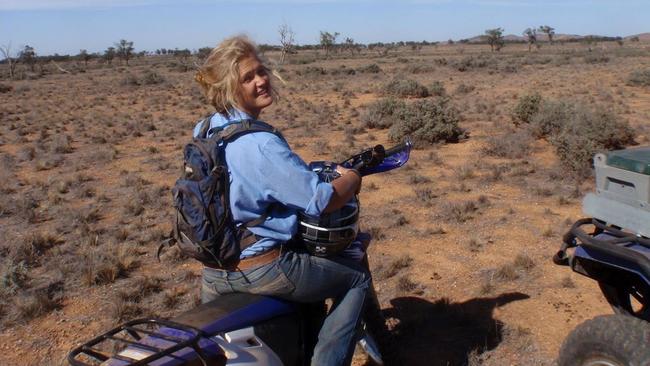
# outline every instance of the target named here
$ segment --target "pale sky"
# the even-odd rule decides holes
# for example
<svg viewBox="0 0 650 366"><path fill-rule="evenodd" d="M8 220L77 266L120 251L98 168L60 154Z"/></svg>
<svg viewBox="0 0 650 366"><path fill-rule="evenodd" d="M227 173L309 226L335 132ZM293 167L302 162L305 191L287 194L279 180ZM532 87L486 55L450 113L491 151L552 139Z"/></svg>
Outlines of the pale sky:
<svg viewBox="0 0 650 366"><path fill-rule="evenodd" d="M278 44L278 26L287 23L294 30L298 44L318 44L319 31L340 32L340 40L350 37L359 43L405 41L445 41L451 38L455 40L476 36L491 28L503 27L506 34L520 35L525 28L551 25L558 33L588 35L625 36L650 31L650 1L558 0L407 0L399 1L377 0L198 0L177 1L166 0L0 0L0 45L11 44L15 51L26 45L34 47L38 55L55 54L77 54L81 48L92 52L101 52L121 39L133 40L136 51L146 50L153 51L158 48L197 48L214 45L227 36L240 33L246 34L259 43Z"/></svg>

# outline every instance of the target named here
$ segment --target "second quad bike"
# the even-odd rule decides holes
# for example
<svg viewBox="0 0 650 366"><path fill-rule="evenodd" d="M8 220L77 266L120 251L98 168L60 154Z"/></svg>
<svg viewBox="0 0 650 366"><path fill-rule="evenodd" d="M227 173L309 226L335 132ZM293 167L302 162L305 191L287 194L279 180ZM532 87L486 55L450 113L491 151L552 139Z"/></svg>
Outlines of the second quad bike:
<svg viewBox="0 0 650 366"><path fill-rule="evenodd" d="M591 217L578 220L564 236L562 246L553 259L556 264L569 266L575 272L597 281L603 295L612 308L615 314L598 316L581 324L573 330L563 343L558 360L559 366L633 366L650 365L650 148L645 147L611 152L607 154L597 154L594 158L596 181L596 192L587 194L583 201L583 211Z"/></svg>

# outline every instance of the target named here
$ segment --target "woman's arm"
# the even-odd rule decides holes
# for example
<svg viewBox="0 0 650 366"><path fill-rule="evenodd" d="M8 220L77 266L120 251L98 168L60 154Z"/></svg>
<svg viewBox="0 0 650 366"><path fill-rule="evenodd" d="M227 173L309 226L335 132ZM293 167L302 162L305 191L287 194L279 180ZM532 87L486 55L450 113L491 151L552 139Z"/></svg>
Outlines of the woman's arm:
<svg viewBox="0 0 650 366"><path fill-rule="evenodd" d="M330 213L339 209L345 205L353 196L359 192L362 180L359 172L353 169L347 169L339 166L336 170L342 175L331 182L334 191L330 200L323 212L326 213Z"/></svg>

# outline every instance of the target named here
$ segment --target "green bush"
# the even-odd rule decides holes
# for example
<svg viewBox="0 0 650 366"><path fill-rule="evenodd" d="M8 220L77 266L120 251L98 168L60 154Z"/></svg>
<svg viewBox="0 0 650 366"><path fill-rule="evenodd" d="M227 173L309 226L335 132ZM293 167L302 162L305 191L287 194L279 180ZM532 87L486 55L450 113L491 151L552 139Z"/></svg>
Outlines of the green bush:
<svg viewBox="0 0 650 366"><path fill-rule="evenodd" d="M633 86L650 86L650 69L646 69L642 70L637 70L632 72L628 77L627 84Z"/></svg>
<svg viewBox="0 0 650 366"><path fill-rule="evenodd" d="M154 71L150 70L149 70L147 71L146 71L142 79L142 83L146 85L154 85L162 83L165 81L164 77Z"/></svg>
<svg viewBox="0 0 650 366"><path fill-rule="evenodd" d="M382 72L382 69L376 64L371 64L358 68L357 71L359 71L361 73L378 73Z"/></svg>
<svg viewBox="0 0 650 366"><path fill-rule="evenodd" d="M10 85L0 83L0 93L6 93L12 91L13 87Z"/></svg>
<svg viewBox="0 0 650 366"><path fill-rule="evenodd" d="M557 134L561 129L563 125L569 121L573 112L570 104L560 101L543 101L539 107L538 111L530 116L530 123L531 131L536 138L543 138Z"/></svg>
<svg viewBox="0 0 650 366"><path fill-rule="evenodd" d="M393 79L393 80L384 85L382 89L382 94L390 96L406 98L408 97L417 98L423 98L428 96L429 92L426 87L415 81L410 79Z"/></svg>
<svg viewBox="0 0 650 366"><path fill-rule="evenodd" d="M620 149L634 142L634 131L627 122L621 120L611 111L599 107L593 110L583 104L571 108L570 118L562 125L560 131L549 138L550 143L556 148L556 152L562 165L571 171L576 179L580 180L589 177L591 173L591 160L596 152L600 151Z"/></svg>
<svg viewBox="0 0 650 366"><path fill-rule="evenodd" d="M406 102L393 98L384 98L376 101L370 104L366 110L361 116L361 120L367 128L378 128L382 129L389 128L394 122L403 112L406 108Z"/></svg>
<svg viewBox="0 0 650 366"><path fill-rule="evenodd" d="M539 111L542 100L542 96L536 93L534 94L527 95L520 97L517 104L514 108L511 115L513 122L516 126L523 123L527 124L531 122L531 118Z"/></svg>
<svg viewBox="0 0 650 366"><path fill-rule="evenodd" d="M598 53L594 53L596 54L589 54L585 56L584 55L584 59L585 63L592 64L602 64L610 62L610 58L606 55Z"/></svg>
<svg viewBox="0 0 650 366"><path fill-rule="evenodd" d="M470 93L475 90L475 86L471 85L468 85L464 83L460 83L455 90L455 94L466 94Z"/></svg>
<svg viewBox="0 0 650 366"><path fill-rule="evenodd" d="M530 131L526 129L521 129L513 132L509 131L504 134L488 137L486 146L482 150L486 155L503 158L520 159L529 156L532 150L532 144L534 141Z"/></svg>
<svg viewBox="0 0 650 366"><path fill-rule="evenodd" d="M439 81L434 81L430 86L428 90L429 90L430 95L437 96L444 96L446 95L446 91L443 82Z"/></svg>
<svg viewBox="0 0 650 366"><path fill-rule="evenodd" d="M121 81L121 84L127 86L136 86L140 85L140 82L136 76L131 73L126 73L124 77Z"/></svg>
<svg viewBox="0 0 650 366"><path fill-rule="evenodd" d="M449 104L448 98L439 98L435 100L427 100L417 101L408 105L400 111L395 121L390 128L388 135L389 139L395 142L402 141L405 137L410 136L416 147L420 147L439 142L456 142L465 136L465 131L458 126L459 118L459 114L457 110Z"/></svg>

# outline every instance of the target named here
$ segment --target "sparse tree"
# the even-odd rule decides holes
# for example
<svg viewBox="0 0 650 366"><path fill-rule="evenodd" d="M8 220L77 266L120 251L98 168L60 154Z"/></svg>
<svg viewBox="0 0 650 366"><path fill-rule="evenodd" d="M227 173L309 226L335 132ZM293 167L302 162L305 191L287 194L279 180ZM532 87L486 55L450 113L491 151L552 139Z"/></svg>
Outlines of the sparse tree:
<svg viewBox="0 0 650 366"><path fill-rule="evenodd" d="M118 43L115 43L116 53L119 58L125 61L125 62L128 67L128 61L132 58L134 49L132 41L128 41L123 39Z"/></svg>
<svg viewBox="0 0 650 366"><path fill-rule="evenodd" d="M616 43L620 46L622 47L624 44L624 40L621 38L620 38L616 40Z"/></svg>
<svg viewBox="0 0 650 366"><path fill-rule="evenodd" d="M36 54L34 48L28 45L25 45L24 49L20 52L19 57L19 58L24 64L29 65L31 71L34 72L34 68L36 61Z"/></svg>
<svg viewBox="0 0 650 366"><path fill-rule="evenodd" d="M293 52L295 34L288 24L284 23L279 27L278 32L280 37L281 51L281 58L280 63L284 63L285 59L287 55Z"/></svg>
<svg viewBox="0 0 650 366"><path fill-rule="evenodd" d="M92 54L91 56L85 49L81 49L80 52L77 57L81 60L84 61L84 66L87 68L88 61L92 58Z"/></svg>
<svg viewBox="0 0 650 366"><path fill-rule="evenodd" d="M538 43L537 42L537 30L534 28L527 28L523 33L527 38L528 47L528 51L530 52L533 45L539 47Z"/></svg>
<svg viewBox="0 0 650 366"><path fill-rule="evenodd" d="M4 45L0 47L0 52L6 61L8 65L9 75L10 79L13 79L15 74L16 60L13 58L11 48L11 43L7 44L9 45Z"/></svg>
<svg viewBox="0 0 650 366"><path fill-rule="evenodd" d="M106 51L104 53L104 58L110 66L112 64L112 60L113 60L116 54L116 51L114 47L108 47Z"/></svg>
<svg viewBox="0 0 650 366"><path fill-rule="evenodd" d="M492 52L496 51L500 51L500 49L504 47L505 44L503 36L503 28L496 28L494 29L489 29L485 31L487 42L491 47Z"/></svg>
<svg viewBox="0 0 650 366"><path fill-rule="evenodd" d="M212 51L212 48L210 47L201 47L203 48L199 48L197 52L197 56L200 60L204 60L205 59L209 56Z"/></svg>
<svg viewBox="0 0 650 366"><path fill-rule="evenodd" d="M354 55L354 52L359 50L359 45L356 44L353 38L347 36L343 44L344 49L348 51L353 55Z"/></svg>
<svg viewBox="0 0 650 366"><path fill-rule="evenodd" d="M544 25L539 27L539 31L546 34L548 38L550 44L553 44L553 37L555 34L555 30L554 28L547 25Z"/></svg>
<svg viewBox="0 0 650 366"><path fill-rule="evenodd" d="M320 42L321 48L325 50L326 55L328 55L330 51L335 46L336 38L337 38L339 34L340 33L336 32L332 34L328 32L324 31L320 31Z"/></svg>

